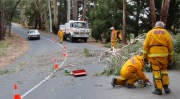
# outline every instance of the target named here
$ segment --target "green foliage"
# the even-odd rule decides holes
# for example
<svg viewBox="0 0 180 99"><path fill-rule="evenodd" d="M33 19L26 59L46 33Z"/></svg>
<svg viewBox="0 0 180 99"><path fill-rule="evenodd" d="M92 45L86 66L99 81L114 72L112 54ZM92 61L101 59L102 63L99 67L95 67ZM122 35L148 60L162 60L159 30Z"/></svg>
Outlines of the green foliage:
<svg viewBox="0 0 180 99"><path fill-rule="evenodd" d="M138 54L141 55L142 53L142 49L143 43L145 36L145 34L142 35L138 37L132 42L127 45L121 44L120 43L118 47L120 47L116 50L114 51L116 52L105 52L104 57L100 57L100 60L105 63L107 64L107 66L103 72L101 73L109 76L110 75L120 75L119 73L121 69L121 68L126 61L131 57ZM145 69L145 70L149 70L147 69L149 68Z"/></svg>
<svg viewBox="0 0 180 99"><path fill-rule="evenodd" d="M109 29L113 24L114 14L118 14L114 11L115 9L113 3L116 3L111 0L97 0L96 4L100 4L98 5L96 5L92 11L91 9L90 16L91 20L92 20L91 24L92 30L92 37L96 39L96 40L100 40L101 38L101 34L104 33L110 32Z"/></svg>
<svg viewBox="0 0 180 99"><path fill-rule="evenodd" d="M104 47L109 48L111 48L111 43L108 43L104 45Z"/></svg>
<svg viewBox="0 0 180 99"><path fill-rule="evenodd" d="M110 61L111 61L109 65L109 67L108 65L102 73L102 75L108 75L106 76L114 75L119 76L120 75L120 71L124 63L124 59L121 58L121 57L115 56L117 57L113 57Z"/></svg>
<svg viewBox="0 0 180 99"><path fill-rule="evenodd" d="M179 33L176 37L176 38L173 43L173 47L174 51L173 56L173 64L170 66L169 66L171 69L176 68L176 69L180 69L180 35Z"/></svg>
<svg viewBox="0 0 180 99"><path fill-rule="evenodd" d="M7 69L3 70L0 70L0 75L8 74L10 71Z"/></svg>
<svg viewBox="0 0 180 99"><path fill-rule="evenodd" d="M85 57L89 57L94 56L93 53L92 53L88 50L90 49L84 48L84 51L83 51L85 55Z"/></svg>
<svg viewBox="0 0 180 99"><path fill-rule="evenodd" d="M174 51L175 53L180 54L180 34L179 34L176 36L176 40L174 40L173 45Z"/></svg>
<svg viewBox="0 0 180 99"><path fill-rule="evenodd" d="M0 48L4 48L5 46L3 42L0 42Z"/></svg>

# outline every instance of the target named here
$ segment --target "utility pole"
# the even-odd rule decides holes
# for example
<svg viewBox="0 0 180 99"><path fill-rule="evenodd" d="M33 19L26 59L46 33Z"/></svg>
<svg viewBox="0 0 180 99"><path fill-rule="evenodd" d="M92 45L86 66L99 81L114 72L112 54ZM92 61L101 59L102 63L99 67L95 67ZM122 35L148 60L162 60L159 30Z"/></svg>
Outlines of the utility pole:
<svg viewBox="0 0 180 99"><path fill-rule="evenodd" d="M67 0L67 22L69 22L70 18L70 12L71 0Z"/></svg>
<svg viewBox="0 0 180 99"><path fill-rule="evenodd" d="M123 43L127 44L125 43L127 43L126 40L126 0L123 0L123 39L122 37Z"/></svg>
<svg viewBox="0 0 180 99"><path fill-rule="evenodd" d="M3 37L2 29L2 25L1 22L2 24L1 19L1 9L0 11L0 41L1 41ZM1 2L0 0L0 4L1 6Z"/></svg>
<svg viewBox="0 0 180 99"><path fill-rule="evenodd" d="M50 6L51 0L48 0L48 5L49 11L50 23L50 33L52 33L52 19L51 14L52 16L51 11L51 7Z"/></svg>

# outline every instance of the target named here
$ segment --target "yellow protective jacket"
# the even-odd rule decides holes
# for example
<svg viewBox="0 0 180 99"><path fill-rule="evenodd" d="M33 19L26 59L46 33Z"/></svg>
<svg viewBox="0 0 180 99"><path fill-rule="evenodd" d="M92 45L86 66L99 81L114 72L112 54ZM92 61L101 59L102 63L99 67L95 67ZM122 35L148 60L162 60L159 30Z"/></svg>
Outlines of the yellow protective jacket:
<svg viewBox="0 0 180 99"><path fill-rule="evenodd" d="M122 66L120 74L126 78L124 79L129 79L126 77L132 78L131 74L132 75L136 75L137 73L137 75L139 78L139 79L143 80L147 79L143 71L144 64L143 61L143 57L138 55L137 55L133 57L132 57Z"/></svg>
<svg viewBox="0 0 180 99"><path fill-rule="evenodd" d="M111 41L117 41L118 40L117 35L117 31L116 30L112 30L111 35Z"/></svg>
<svg viewBox="0 0 180 99"><path fill-rule="evenodd" d="M61 29L58 33L58 36L63 37L64 35L64 33Z"/></svg>
<svg viewBox="0 0 180 99"><path fill-rule="evenodd" d="M172 53L173 55L172 51L173 51L172 47L173 49L172 44L172 40L170 35L167 30L163 29L165 28L157 27L155 27L147 33L146 38L144 42L143 51L143 56L144 58L151 57L169 57L169 61L172 61Z"/></svg>

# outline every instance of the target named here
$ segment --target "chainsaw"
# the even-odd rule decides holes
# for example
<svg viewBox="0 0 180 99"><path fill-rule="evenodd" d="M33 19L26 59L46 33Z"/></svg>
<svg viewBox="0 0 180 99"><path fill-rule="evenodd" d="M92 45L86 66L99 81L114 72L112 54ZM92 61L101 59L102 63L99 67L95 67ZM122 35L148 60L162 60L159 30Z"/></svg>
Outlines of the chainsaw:
<svg viewBox="0 0 180 99"><path fill-rule="evenodd" d="M140 87L142 88L147 86L151 86L152 85L150 81L146 82L145 82L142 80L138 80L137 82Z"/></svg>

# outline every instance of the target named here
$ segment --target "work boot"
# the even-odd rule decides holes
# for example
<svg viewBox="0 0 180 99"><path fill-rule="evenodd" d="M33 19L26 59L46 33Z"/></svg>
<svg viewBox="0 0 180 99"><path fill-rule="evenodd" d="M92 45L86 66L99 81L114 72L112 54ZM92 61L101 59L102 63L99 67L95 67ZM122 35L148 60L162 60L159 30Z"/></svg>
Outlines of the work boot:
<svg viewBox="0 0 180 99"><path fill-rule="evenodd" d="M111 84L114 88L116 84L117 79L116 81L116 78L113 78Z"/></svg>
<svg viewBox="0 0 180 99"><path fill-rule="evenodd" d="M162 91L158 89L156 89L151 93L158 95L162 95Z"/></svg>
<svg viewBox="0 0 180 99"><path fill-rule="evenodd" d="M128 88L136 88L136 86L132 85L127 83L126 86Z"/></svg>
<svg viewBox="0 0 180 99"><path fill-rule="evenodd" d="M168 94L171 92L170 88L168 88L168 85L165 85L164 87L163 85L165 93Z"/></svg>

